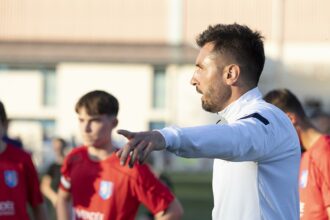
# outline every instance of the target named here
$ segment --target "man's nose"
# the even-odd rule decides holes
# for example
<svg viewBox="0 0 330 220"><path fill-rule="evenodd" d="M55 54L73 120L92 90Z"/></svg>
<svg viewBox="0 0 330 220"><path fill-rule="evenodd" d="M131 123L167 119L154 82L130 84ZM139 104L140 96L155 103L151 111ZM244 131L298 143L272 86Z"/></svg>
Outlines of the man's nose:
<svg viewBox="0 0 330 220"><path fill-rule="evenodd" d="M87 133L89 133L91 130L91 125L88 121L88 123L85 123L84 127L84 131Z"/></svg>
<svg viewBox="0 0 330 220"><path fill-rule="evenodd" d="M195 86L199 83L198 82L195 77L195 73L194 73L190 81L190 84L194 86Z"/></svg>

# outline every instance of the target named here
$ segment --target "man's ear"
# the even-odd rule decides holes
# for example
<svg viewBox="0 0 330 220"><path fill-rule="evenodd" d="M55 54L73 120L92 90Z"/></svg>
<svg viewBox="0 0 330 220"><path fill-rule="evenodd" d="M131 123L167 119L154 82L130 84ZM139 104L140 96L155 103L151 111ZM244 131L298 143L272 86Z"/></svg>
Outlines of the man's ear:
<svg viewBox="0 0 330 220"><path fill-rule="evenodd" d="M240 67L236 64L229 64L231 65L227 65L224 69L225 70L224 77L225 82L229 85L233 85L238 82L238 81L240 74Z"/></svg>
<svg viewBox="0 0 330 220"><path fill-rule="evenodd" d="M117 127L118 123L118 119L116 118L114 118L112 124L113 122L113 128Z"/></svg>
<svg viewBox="0 0 330 220"><path fill-rule="evenodd" d="M286 114L289 118L292 124L295 125L296 125L298 120L297 115L291 112L286 112Z"/></svg>

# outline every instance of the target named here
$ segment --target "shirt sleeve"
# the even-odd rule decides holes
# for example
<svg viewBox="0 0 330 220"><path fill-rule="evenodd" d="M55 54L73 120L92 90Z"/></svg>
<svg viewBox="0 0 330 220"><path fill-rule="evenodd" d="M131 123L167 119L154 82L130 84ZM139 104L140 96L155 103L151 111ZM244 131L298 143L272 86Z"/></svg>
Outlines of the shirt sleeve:
<svg viewBox="0 0 330 220"><path fill-rule="evenodd" d="M276 156L283 157L283 152L292 150L292 155L296 153L299 142L296 134L293 129L289 129L288 125L289 121L276 123L272 122L265 124L255 118L247 118L228 124L219 124L193 127L187 128L171 127L167 127L158 131L162 134L166 142L167 150L179 156L191 158L201 157L206 158L215 158L232 161L257 161L269 159L269 158L276 159ZM291 154L288 151L285 156Z"/></svg>
<svg viewBox="0 0 330 220"><path fill-rule="evenodd" d="M166 210L170 203L174 200L174 196L171 192L168 187L163 184L160 180L156 178L150 170L147 165L138 165L139 173L138 180L135 186L135 191L137 195L139 200L154 214L155 214L161 211Z"/></svg>
<svg viewBox="0 0 330 220"><path fill-rule="evenodd" d="M29 202L31 206L36 206L42 203L43 202L43 198L40 189L40 184L37 172L30 156L28 155L27 154L24 170L25 168L25 175L27 186L27 197Z"/></svg>
<svg viewBox="0 0 330 220"><path fill-rule="evenodd" d="M64 190L66 191L70 191L71 187L70 169L69 163L70 159L70 153L64 160L61 169L61 174L60 183L59 187Z"/></svg>
<svg viewBox="0 0 330 220"><path fill-rule="evenodd" d="M327 147L317 159L316 158L313 160L318 160L313 162L319 165L317 165L318 169L318 172L320 188L323 200L325 206L328 207L330 206L330 150L329 148L330 146L327 146Z"/></svg>
<svg viewBox="0 0 330 220"><path fill-rule="evenodd" d="M54 163L52 163L48 168L45 173L45 175L51 176L52 177L53 176L53 172L54 168L53 169L54 165L53 167Z"/></svg>

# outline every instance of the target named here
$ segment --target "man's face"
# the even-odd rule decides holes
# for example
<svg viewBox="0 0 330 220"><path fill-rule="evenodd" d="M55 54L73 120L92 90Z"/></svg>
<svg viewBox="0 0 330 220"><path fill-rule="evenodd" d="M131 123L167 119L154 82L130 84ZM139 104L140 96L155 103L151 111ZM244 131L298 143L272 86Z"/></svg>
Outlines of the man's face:
<svg viewBox="0 0 330 220"><path fill-rule="evenodd" d="M111 141L111 133L113 129L117 124L117 120L116 117L110 117L106 115L89 115L84 107L82 107L79 111L78 116L79 122L80 132L82 136L83 142L85 146L90 146L98 148L105 148Z"/></svg>
<svg viewBox="0 0 330 220"><path fill-rule="evenodd" d="M229 103L229 99L231 95L231 91L230 86L225 83L224 78L225 66L225 62L222 55L212 52L213 48L213 43L206 43L201 49L197 57L196 62L196 69L191 80L191 84L195 86L197 91L202 95L202 105L203 109L209 112L218 112L224 109Z"/></svg>
<svg viewBox="0 0 330 220"><path fill-rule="evenodd" d="M53 149L56 155L61 155L64 147L61 141L57 139L54 139L52 142Z"/></svg>

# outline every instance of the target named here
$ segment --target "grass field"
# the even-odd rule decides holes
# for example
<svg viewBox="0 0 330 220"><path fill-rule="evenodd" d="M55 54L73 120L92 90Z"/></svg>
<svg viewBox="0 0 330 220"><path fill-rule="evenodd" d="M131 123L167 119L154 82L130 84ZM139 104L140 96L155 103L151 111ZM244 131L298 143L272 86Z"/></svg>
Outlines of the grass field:
<svg viewBox="0 0 330 220"><path fill-rule="evenodd" d="M174 188L176 196L178 197L183 206L184 210L184 215L183 220L206 220L211 219L211 213L213 206L212 187L211 183L212 175L211 173L171 173L173 174L168 174L171 178L174 184Z"/></svg>

